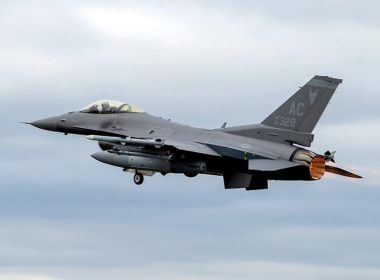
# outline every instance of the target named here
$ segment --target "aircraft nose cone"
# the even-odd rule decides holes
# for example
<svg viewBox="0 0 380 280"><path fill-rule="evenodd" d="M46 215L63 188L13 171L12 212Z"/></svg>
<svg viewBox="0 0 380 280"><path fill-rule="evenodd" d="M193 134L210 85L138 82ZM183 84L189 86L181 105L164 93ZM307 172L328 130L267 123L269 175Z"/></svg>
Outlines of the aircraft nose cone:
<svg viewBox="0 0 380 280"><path fill-rule="evenodd" d="M35 121L30 124L38 128L51 131L56 131L57 127L56 125L56 121L57 121L55 117L51 117L53 118L47 118Z"/></svg>

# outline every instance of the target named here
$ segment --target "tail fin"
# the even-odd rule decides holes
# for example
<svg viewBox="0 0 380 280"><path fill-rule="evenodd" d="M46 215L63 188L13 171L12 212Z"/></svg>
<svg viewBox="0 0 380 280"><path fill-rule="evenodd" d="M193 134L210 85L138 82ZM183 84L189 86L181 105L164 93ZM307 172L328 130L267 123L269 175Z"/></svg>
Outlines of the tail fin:
<svg viewBox="0 0 380 280"><path fill-rule="evenodd" d="M262 124L272 127L296 131L302 132L311 133L316 125L331 98L339 84L342 83L342 79L337 79L324 76L316 76L301 88L275 111L262 122Z"/></svg>

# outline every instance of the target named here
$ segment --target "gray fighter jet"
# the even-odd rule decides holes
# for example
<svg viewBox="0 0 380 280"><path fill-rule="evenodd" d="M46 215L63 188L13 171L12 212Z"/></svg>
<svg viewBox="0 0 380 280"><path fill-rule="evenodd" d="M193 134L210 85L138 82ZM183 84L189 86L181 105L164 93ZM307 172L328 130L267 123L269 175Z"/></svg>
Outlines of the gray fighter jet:
<svg viewBox="0 0 380 280"><path fill-rule="evenodd" d="M86 139L98 141L101 151L95 153L91 156L101 162L119 167L134 174L134 182L139 185L143 183L145 174L150 176L157 172L163 175L170 173L180 173L192 178L198 174L223 175L225 189L242 188L249 190L268 189L268 180L319 180L327 172L354 178L362 178L357 175L326 163L334 161L334 152L319 154L306 149L311 146L314 136L312 132L341 80L324 76L315 76L276 110L259 124L231 127L226 127L226 123L219 129L202 129L180 124L145 113L137 107L123 102L104 100L94 102L78 112L71 112L60 116L48 118L29 123L38 128L68 134L86 135Z"/></svg>

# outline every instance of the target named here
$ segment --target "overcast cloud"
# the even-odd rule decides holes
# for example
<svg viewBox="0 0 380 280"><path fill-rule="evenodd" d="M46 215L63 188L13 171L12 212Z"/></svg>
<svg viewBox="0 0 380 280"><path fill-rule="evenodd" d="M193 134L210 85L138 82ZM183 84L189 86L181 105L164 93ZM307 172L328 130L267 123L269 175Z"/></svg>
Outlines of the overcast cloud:
<svg viewBox="0 0 380 280"><path fill-rule="evenodd" d="M377 1L323 0L315 1L79 1L0 1L0 92L2 129L0 140L0 280L117 279L266 279L380 279L380 192L378 159L380 155L380 108L378 68L380 61L380 5ZM230 125L258 123L315 74L328 75L344 80L315 130L314 151L337 150L338 165L358 172L366 178L358 181L328 175L320 182L271 182L269 190L253 192L239 190L225 191L221 177L200 176L190 179L179 175L155 176L146 179L143 187L135 187L130 175L95 161L89 156L99 148L80 136L66 136L41 131L18 123L76 110L97 99L119 99L139 106L149 113L199 127L217 128L225 121Z"/></svg>

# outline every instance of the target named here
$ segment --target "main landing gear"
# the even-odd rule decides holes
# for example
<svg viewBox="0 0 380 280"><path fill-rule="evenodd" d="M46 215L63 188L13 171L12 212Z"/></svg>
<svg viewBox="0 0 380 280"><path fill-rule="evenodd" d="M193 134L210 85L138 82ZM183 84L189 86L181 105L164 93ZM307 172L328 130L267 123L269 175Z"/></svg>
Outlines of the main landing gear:
<svg viewBox="0 0 380 280"><path fill-rule="evenodd" d="M135 184L140 185L144 182L144 178L143 174L142 174L138 172L136 172L133 178Z"/></svg>

